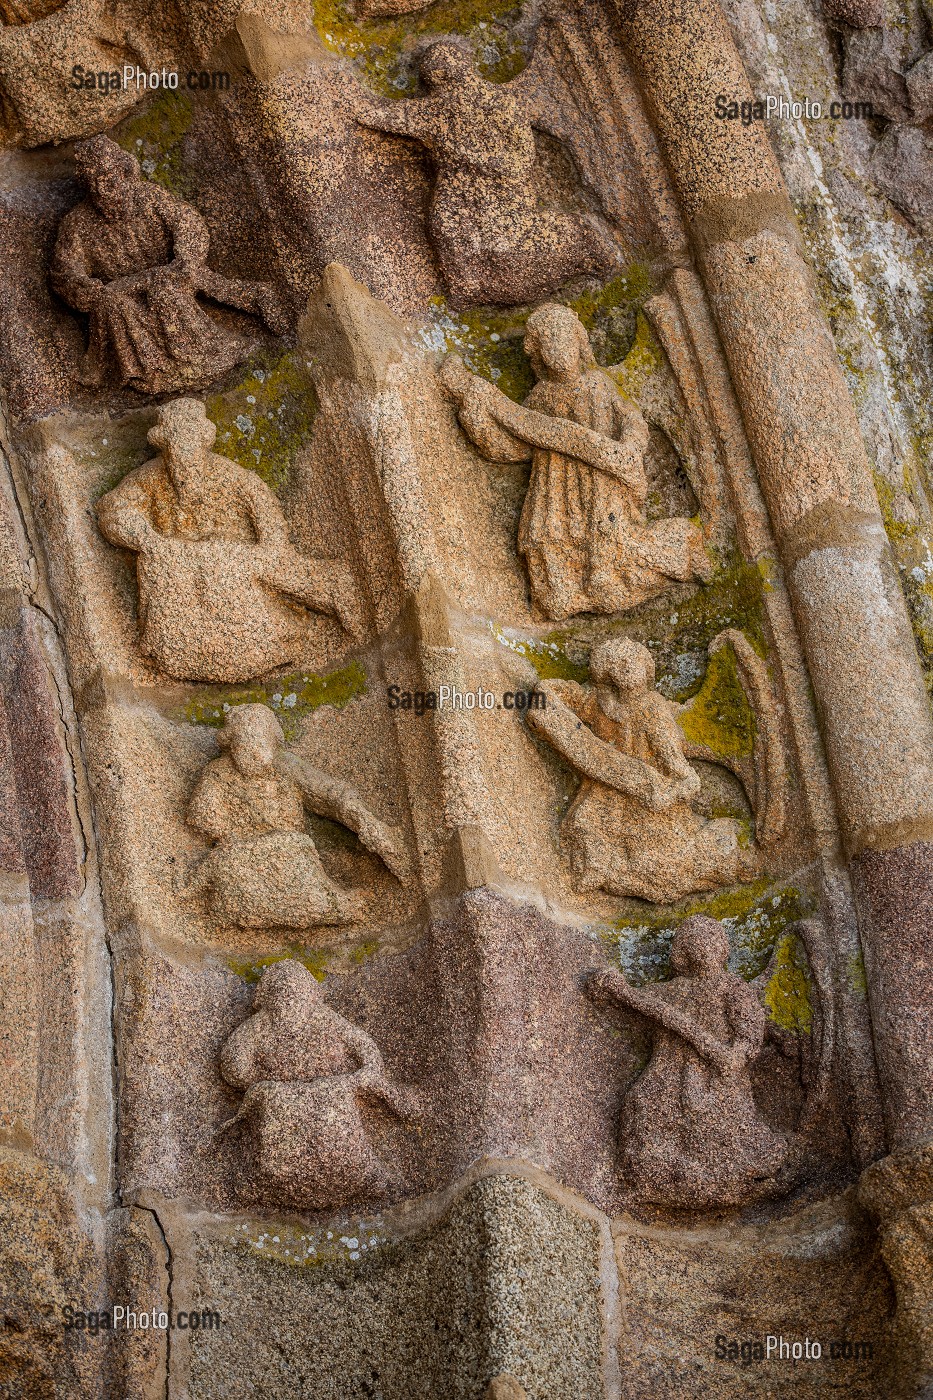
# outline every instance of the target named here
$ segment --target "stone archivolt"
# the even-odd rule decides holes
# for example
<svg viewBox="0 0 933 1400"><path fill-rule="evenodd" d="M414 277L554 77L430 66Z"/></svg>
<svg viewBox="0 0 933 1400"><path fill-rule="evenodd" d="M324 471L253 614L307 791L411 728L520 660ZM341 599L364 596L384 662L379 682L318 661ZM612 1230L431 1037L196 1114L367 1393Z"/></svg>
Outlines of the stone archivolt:
<svg viewBox="0 0 933 1400"><path fill-rule="evenodd" d="M70 210L23 183L41 213L51 287L90 323L80 389L62 372L56 411L13 418L7 443L21 511L0 512L0 783L19 825L3 843L3 956L15 973L9 1004L28 1025L2 1042L21 1061L4 1115L15 1151L68 1161L115 1240L112 1259L139 1258L151 1294L254 1296L284 1312L324 1297L353 1341L347 1394L455 1394L557 1400L674 1393L684 1366L632 1347L628 1380L615 1353L662 1255L694 1278L704 1243L754 1271L757 1249L786 1247L783 1307L814 1258L832 1279L847 1239L867 1280L854 1316L881 1328L890 1274L915 1388L931 1373L927 1289L916 1279L929 1240L927 988L904 971L899 938L920 958L928 912L932 724L855 421L789 220L786 193L762 133L716 128L713 96L747 85L714 0L607 9L593 2L526 12L528 66L506 82L484 78L462 40L443 34L417 51L419 95L379 102L309 33L283 35L240 15L228 41L239 83L195 122L180 157L198 171L197 209L152 183L110 137L96 133L73 153L88 198ZM287 397L317 411L270 480L213 451L217 428L199 398L125 407L186 389L221 389L251 348L232 327L236 310L287 336L285 306L310 293ZM93 923L100 958L112 958L120 1149L112 1164L105 1112L92 1119L105 1166L56 1131L49 1105L82 1097L54 1062L40 1072L37 975L21 947L67 952L69 1026L107 1026L106 977L63 929ZM226 1383L190 1340L119 1358L128 1394L220 1395ZM289 1213L288 1230L323 1242L319 1275L216 1243L235 1212ZM499 331L471 350L430 297L423 239L429 239L461 333L496 304L514 312L512 358L537 381L523 400L496 365ZM422 1385L417 1349L359 1325L391 1287L436 1324L437 1374ZM624 361L596 364L606 281L640 250L651 289L605 323L632 322ZM40 842L21 748L62 725L70 742L47 747L71 795ZM22 662L21 599L64 638L42 631L62 715L41 716L13 694L36 675L37 642ZM712 1337L723 1315L760 1322L768 1290L745 1292L720 1261L698 1286ZM444 1210L453 1322L435 1297L425 1312L408 1269L418 1235L424 1277ZM493 706L389 707L391 691L491 694ZM256 199L246 211L210 160L222 136ZM252 403L287 364L270 344L243 372ZM51 371L40 335L12 357L18 389ZM454 1199L489 1176L497 1182L479 1226ZM367 160L381 201L348 209L346 191ZM219 231L226 268L274 267L277 285L207 267ZM846 1189L888 1149L861 1181L889 1269ZM423 7L375 0L360 12L389 19ZM651 453L664 457L670 480L651 504ZM730 1383L692 1356L709 1394L728 1396ZM886 1393L882 1334L866 1395ZM27 267L23 228L12 220L13 268ZM567 1278L585 1304L568 1330ZM396 1233L378 1263L381 1212ZM190 31L214 32L196 8Z"/></svg>

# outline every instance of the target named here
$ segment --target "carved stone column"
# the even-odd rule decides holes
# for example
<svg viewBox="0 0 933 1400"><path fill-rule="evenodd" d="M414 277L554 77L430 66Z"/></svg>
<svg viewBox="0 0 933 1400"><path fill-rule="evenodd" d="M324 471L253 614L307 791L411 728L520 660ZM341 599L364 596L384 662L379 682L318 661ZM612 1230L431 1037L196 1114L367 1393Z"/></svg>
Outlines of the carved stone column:
<svg viewBox="0 0 933 1400"><path fill-rule="evenodd" d="M717 0L653 0L621 7L625 38L689 224L742 406L759 476L783 562L819 709L846 849L861 897L871 1008L891 1146L915 1144L933 1131L933 1079L928 1053L932 996L919 949L933 930L933 900L911 897L910 912L903 907L904 889L927 889L933 855L933 725L904 601L888 545L855 413L800 245L789 199L761 123L747 125L717 118L717 98L752 100L751 90Z"/></svg>

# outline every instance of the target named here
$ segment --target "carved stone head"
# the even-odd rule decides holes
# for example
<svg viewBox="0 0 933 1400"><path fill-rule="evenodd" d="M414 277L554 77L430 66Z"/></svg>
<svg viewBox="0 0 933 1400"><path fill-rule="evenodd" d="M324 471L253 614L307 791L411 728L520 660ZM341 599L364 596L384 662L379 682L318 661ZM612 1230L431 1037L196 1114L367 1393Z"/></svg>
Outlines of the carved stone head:
<svg viewBox="0 0 933 1400"><path fill-rule="evenodd" d="M473 75L473 67L470 55L462 44L449 40L432 44L424 51L419 61L419 75L429 89L433 90L440 89L463 82Z"/></svg>
<svg viewBox="0 0 933 1400"><path fill-rule="evenodd" d="M104 134L75 143L74 155L77 171L87 186L93 203L105 215L118 217L126 214L132 206L135 186L141 181L140 169L134 157Z"/></svg>
<svg viewBox="0 0 933 1400"><path fill-rule="evenodd" d="M272 767L278 750L285 744L284 736L280 723L271 709L260 702L235 707L229 712L219 739L221 747L227 749L235 766L245 777L257 777L267 774Z"/></svg>
<svg viewBox="0 0 933 1400"><path fill-rule="evenodd" d="M655 663L650 651L640 644L624 638L613 638L599 644L591 654L590 669L593 680L599 686L609 686L622 694L637 693L653 688L655 679Z"/></svg>
<svg viewBox="0 0 933 1400"><path fill-rule="evenodd" d="M728 959L729 947L728 937L722 924L712 918L696 915L689 918L681 925L674 938L671 956L671 966L676 975L700 978L712 976L724 970Z"/></svg>
<svg viewBox="0 0 933 1400"><path fill-rule="evenodd" d="M524 345L537 378L573 382L585 369L595 366L595 359L587 332L577 316L569 307L553 303L546 303L533 312L527 321Z"/></svg>
<svg viewBox="0 0 933 1400"><path fill-rule="evenodd" d="M148 432L148 441L159 450L176 485L182 485L186 478L199 476L206 465L216 437L216 427L207 417L204 405L199 399L180 398L159 407L157 422Z"/></svg>
<svg viewBox="0 0 933 1400"><path fill-rule="evenodd" d="M265 1009L286 1020L289 1012L304 1011L319 998L320 987L314 976L300 963L293 959L285 959L271 965L265 969L254 996L253 1012Z"/></svg>

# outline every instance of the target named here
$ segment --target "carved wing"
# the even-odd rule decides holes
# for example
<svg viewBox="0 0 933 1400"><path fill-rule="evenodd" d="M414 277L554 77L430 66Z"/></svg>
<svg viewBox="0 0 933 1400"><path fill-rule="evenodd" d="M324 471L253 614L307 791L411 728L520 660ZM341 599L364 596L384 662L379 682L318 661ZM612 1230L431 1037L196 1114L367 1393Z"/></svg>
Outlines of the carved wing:
<svg viewBox="0 0 933 1400"><path fill-rule="evenodd" d="M711 658L725 646L731 647L735 657L739 678L755 717L756 727L753 754L750 759L718 751L707 745L688 740L684 748L688 757L716 763L732 771L742 783L755 812L757 840L764 847L773 846L783 834L786 818L786 760L776 697L765 663L740 631L731 628L723 631L710 643L709 652ZM681 717L688 717L698 702L699 695L679 708Z"/></svg>
<svg viewBox="0 0 933 1400"><path fill-rule="evenodd" d="M666 177L656 180L655 169L663 169L621 46L600 7L585 0L557 1L544 6L531 62L509 85L523 99L533 127L559 139L569 151L584 184L598 199L605 217L627 243L643 242L645 212L654 211L655 232L666 241L680 222L674 208L656 209L657 191L666 187Z"/></svg>
<svg viewBox="0 0 933 1400"><path fill-rule="evenodd" d="M800 941L807 959L811 997L811 1051L802 1057L806 1096L803 1109L796 1128L798 1134L802 1135L818 1122L830 1088L836 1035L835 1006L830 959L823 924L817 919L806 919L792 926L788 933ZM782 957L786 956L786 935L779 937L766 968L751 984L765 1005L769 1005L768 990L782 971ZM769 1038L775 1041L784 1049L795 1039L795 1032L782 1028L770 1015L767 1024Z"/></svg>

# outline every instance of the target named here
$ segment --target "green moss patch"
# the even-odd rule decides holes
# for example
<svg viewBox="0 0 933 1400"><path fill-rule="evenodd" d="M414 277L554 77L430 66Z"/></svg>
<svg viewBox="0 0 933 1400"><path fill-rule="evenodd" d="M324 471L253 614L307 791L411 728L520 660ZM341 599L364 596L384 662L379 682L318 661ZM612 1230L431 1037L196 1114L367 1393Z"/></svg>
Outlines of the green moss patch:
<svg viewBox="0 0 933 1400"><path fill-rule="evenodd" d="M812 1011L810 993L810 982L805 953L798 939L789 935L780 939L776 951L776 967L765 989L764 1001L772 1021L782 1029L800 1034L810 1034L812 1027Z"/></svg>
<svg viewBox="0 0 933 1400"><path fill-rule="evenodd" d="M289 351L276 360L263 353L253 358L240 382L235 388L209 398L206 403L207 415L218 427L215 450L258 474L275 491L281 493L287 485L296 454L310 439L318 408L316 396L299 354Z"/></svg>
<svg viewBox="0 0 933 1400"><path fill-rule="evenodd" d="M342 709L352 700L367 693L367 673L360 662L354 661L346 666L325 675L299 672L279 677L270 682L238 687L206 687L198 691L176 717L185 721L219 728L223 726L227 713L238 705L253 703L266 704L277 714L287 739L293 738L299 730L301 720L324 704Z"/></svg>
<svg viewBox="0 0 933 1400"><path fill-rule="evenodd" d="M153 100L142 113L132 116L118 126L113 134L120 145L138 159L145 176L175 194L184 197L190 194L182 162L182 144L194 114L194 105L185 94L166 90Z"/></svg>
<svg viewBox="0 0 933 1400"><path fill-rule="evenodd" d="M670 951L677 928L691 915L702 914L721 921L730 938L730 966L747 981L759 975L767 964L776 941L788 926L812 912L813 900L796 886L771 886L766 879L711 895L698 897L669 908L631 901L637 910L625 913L601 931L600 937L609 954L635 985L666 979L670 974Z"/></svg>
<svg viewBox="0 0 933 1400"><path fill-rule="evenodd" d="M422 330L421 339L428 349L445 353L458 353L472 372L490 381L516 402L523 400L536 382L523 343L528 309L502 311L486 307L453 312L443 296L434 296L429 303L429 325Z"/></svg>
<svg viewBox="0 0 933 1400"><path fill-rule="evenodd" d="M554 633L540 640L520 637L510 630L506 631L494 623L489 625L498 643L527 658L540 679L559 679L585 682L589 677L589 667L583 659L576 660L569 654L562 642L562 634Z"/></svg>
<svg viewBox="0 0 933 1400"><path fill-rule="evenodd" d="M654 290L649 270L645 264L633 263L621 274L613 278L600 287L587 290L567 303L576 313L589 334L597 362L603 366L620 366L636 351L627 369L619 372L620 389L628 393L637 388L637 381L661 363L661 352L641 308Z"/></svg>
<svg viewBox="0 0 933 1400"><path fill-rule="evenodd" d="M689 741L709 747L717 756L736 758L752 757L757 729L755 716L742 684L735 655L731 647L725 645L711 657L704 680L689 712L680 717L681 728Z"/></svg>

